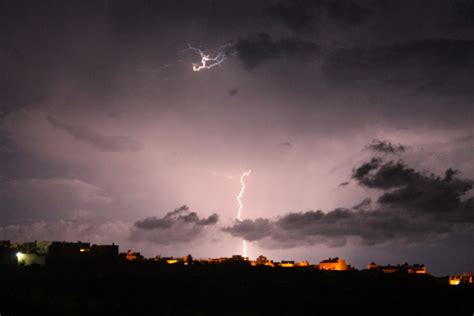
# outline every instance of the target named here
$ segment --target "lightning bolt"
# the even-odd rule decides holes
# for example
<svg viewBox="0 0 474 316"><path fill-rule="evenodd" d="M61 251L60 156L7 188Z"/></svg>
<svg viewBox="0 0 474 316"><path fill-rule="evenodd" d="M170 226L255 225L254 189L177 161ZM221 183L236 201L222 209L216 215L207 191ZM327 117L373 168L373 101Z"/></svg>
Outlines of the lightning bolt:
<svg viewBox="0 0 474 316"><path fill-rule="evenodd" d="M241 218L241 213L243 206L241 199L245 191L246 185L245 187L244 177L249 176L250 176L251 170L248 170L241 175L240 179L241 189L236 199L237 199L239 206L237 218L240 222Z"/></svg>
<svg viewBox="0 0 474 316"><path fill-rule="evenodd" d="M184 51L190 50L194 51L199 54L201 58L201 62L199 63L192 63L193 67L192 66L193 71L198 72L205 69L210 69L223 63L227 58L226 54L222 50L231 44L227 44L218 48L217 51L218 51L216 55L212 56L209 54L205 54L201 49L188 45L188 49Z"/></svg>
<svg viewBox="0 0 474 316"><path fill-rule="evenodd" d="M244 178L250 176L251 172L250 168L248 171L242 173L240 177L240 181L241 187L240 191L237 197L236 198L238 202L239 206L238 210L237 219L239 221L241 221L241 214L243 206L241 199L245 191L246 186L245 185ZM243 240L243 257L247 257L247 249L246 240Z"/></svg>

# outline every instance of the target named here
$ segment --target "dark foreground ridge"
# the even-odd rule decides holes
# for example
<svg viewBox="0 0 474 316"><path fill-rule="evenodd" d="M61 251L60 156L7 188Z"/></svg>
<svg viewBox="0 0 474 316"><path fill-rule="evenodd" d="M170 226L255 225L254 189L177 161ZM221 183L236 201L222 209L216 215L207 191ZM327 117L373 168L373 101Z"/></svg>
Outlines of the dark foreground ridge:
<svg viewBox="0 0 474 316"><path fill-rule="evenodd" d="M254 267L235 264L203 265L159 265L148 262L129 262L108 266L14 266L4 267L0 270L1 286L0 292L2 315L121 315L125 314L136 315L351 315L355 313L365 315L472 315L474 291L472 286L449 287L447 280L426 275L399 273L388 274L380 271L325 271L300 268L288 269L263 266Z"/></svg>
<svg viewBox="0 0 474 316"><path fill-rule="evenodd" d="M275 262L262 256L254 260L237 255L230 258L194 259L189 255L182 258L161 257L145 258L139 253L130 251L119 254L117 245L91 245L87 243L54 242L40 241L16 244L4 240L0 245L0 316L11 315L248 315L351 315L355 313L365 315L473 315L474 309L472 302L474 295L472 274L468 273L437 278L428 273L426 266L417 264L381 265L370 263L365 270L356 270L340 258L330 258L317 264L288 261Z"/></svg>

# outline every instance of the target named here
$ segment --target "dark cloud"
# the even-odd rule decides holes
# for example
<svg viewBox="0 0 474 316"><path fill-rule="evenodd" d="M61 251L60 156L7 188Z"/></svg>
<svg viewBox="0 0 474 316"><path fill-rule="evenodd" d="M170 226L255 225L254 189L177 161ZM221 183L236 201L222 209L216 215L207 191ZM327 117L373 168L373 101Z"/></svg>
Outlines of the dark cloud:
<svg viewBox="0 0 474 316"><path fill-rule="evenodd" d="M270 234L272 229L273 223L267 219L262 219L260 218L255 220L251 220L247 219L242 221L237 221L237 225L233 227L224 228L223 230L230 233L234 235L238 235L245 236L245 240L251 241L258 240L265 237Z"/></svg>
<svg viewBox="0 0 474 316"><path fill-rule="evenodd" d="M125 136L104 136L82 127L61 122L51 116L46 117L52 126L69 134L76 140L86 143L99 150L104 151L116 152L129 151L137 151L141 149L141 145L137 142Z"/></svg>
<svg viewBox="0 0 474 316"><path fill-rule="evenodd" d="M302 0L297 1L285 1L269 6L266 12L271 16L280 20L290 29L296 32L313 32L318 31L325 20L345 26L355 25L365 20L370 14L370 10L363 7L354 1L350 0L322 0L318 1Z"/></svg>
<svg viewBox="0 0 474 316"><path fill-rule="evenodd" d="M335 21L343 24L349 26L354 25L360 23L370 16L371 12L368 8L363 7L356 2L351 0L337 0L335 1L329 0L319 2L322 4L321 9L325 11L329 17Z"/></svg>
<svg viewBox="0 0 474 316"><path fill-rule="evenodd" d="M369 198L351 208L338 208L326 213L319 210L288 214L273 220L259 218L255 220L237 221L231 226L223 229L226 233L249 240L258 240L262 247L275 247L282 248L324 243L330 246L344 246L347 240L352 239L366 245L386 243L399 243L404 244L436 241L452 234L469 232L474 223L474 198L465 198L467 193L472 187L473 181L459 178L456 170L448 169L442 177L424 173L408 167L403 162L385 161L381 158L374 158L353 170L353 177L361 186L384 191L374 206Z"/></svg>
<svg viewBox="0 0 474 316"><path fill-rule="evenodd" d="M409 89L415 93L425 93L435 95L473 95L471 78L474 71L474 41L468 40L458 40L439 38L434 38L389 45L360 48L353 48L336 50L327 57L323 69L328 80L341 85L374 86L389 85L395 87Z"/></svg>
<svg viewBox="0 0 474 316"><path fill-rule="evenodd" d="M384 205L402 208L432 212L443 212L447 213L455 211L460 207L462 198L472 187L473 182L469 180L460 179L456 177L457 171L451 169L447 169L443 177L433 175L418 171L408 167L401 161L392 161L384 162L380 159L375 162L372 161L358 168L353 171L353 178L357 180L360 185L376 189L380 189L385 191L377 201Z"/></svg>
<svg viewBox="0 0 474 316"><path fill-rule="evenodd" d="M293 145L291 142L287 141L283 142L281 142L277 145L284 147L292 147Z"/></svg>
<svg viewBox="0 0 474 316"><path fill-rule="evenodd" d="M168 213L162 218L152 217L146 218L135 223L131 233L131 239L135 241L143 240L158 244L171 244L177 242L191 242L205 235L205 228L211 227L217 223L219 219L218 214L213 214L206 218L200 218L196 212L190 212L188 206L184 205Z"/></svg>
<svg viewBox="0 0 474 316"><path fill-rule="evenodd" d="M287 58L291 58L298 61L306 61L316 57L319 52L319 49L317 44L311 41L296 37L284 37L277 39L273 38L270 34L262 32L247 38L239 39L235 45L235 48L243 65L247 70L251 70L257 67L263 62L274 59Z"/></svg>
<svg viewBox="0 0 474 316"><path fill-rule="evenodd" d="M474 26L474 3L469 0L455 0L457 1L452 1L451 5L453 6L453 12L452 19L451 23L457 26L466 26L470 27Z"/></svg>
<svg viewBox="0 0 474 316"><path fill-rule="evenodd" d="M234 96L238 94L239 92L240 91L236 88L233 88L228 90L228 95L230 96Z"/></svg>
<svg viewBox="0 0 474 316"><path fill-rule="evenodd" d="M357 204L351 208L354 210L369 210L372 204L372 200L370 198L366 198L363 200L358 204Z"/></svg>
<svg viewBox="0 0 474 316"><path fill-rule="evenodd" d="M262 247L269 245L269 247L285 248L325 243L329 246L344 246L349 239L367 245L372 245L384 243L414 243L425 242L430 238L434 240L445 234L452 232L454 228L453 223L438 221L429 216L413 218L409 212L402 210L383 210L379 209L370 211L339 208L326 213L319 211L311 211L288 214L275 220L261 219L237 222L232 226L224 228L224 231L234 236L243 238L247 240L258 240Z"/></svg>
<svg viewBox="0 0 474 316"><path fill-rule="evenodd" d="M391 143L391 142L384 140L374 139L371 144L368 145L367 148L373 151L377 152L394 154L399 153L403 153L405 152L405 148L404 146L400 144L396 145Z"/></svg>
<svg viewBox="0 0 474 316"><path fill-rule="evenodd" d="M189 208L185 205L184 205L168 213L162 218L151 217L135 223L135 227L143 229L163 229L172 227L176 222L181 221L186 223L190 223L203 226L208 225L212 225L218 222L218 218L217 214L213 214L206 219L199 219L197 213L193 212L189 212Z"/></svg>
<svg viewBox="0 0 474 316"><path fill-rule="evenodd" d="M419 176L416 181L406 184L391 191L385 193L379 198L379 202L386 205L409 208L410 209L418 209L430 212L435 212L450 213L458 209L462 204L461 199L468 191L472 189L472 181L454 178L450 175L451 169L447 169L445 177L425 176Z"/></svg>
<svg viewBox="0 0 474 316"><path fill-rule="evenodd" d="M358 167L353 170L352 178L359 179L366 177L371 171L378 168L382 162L382 158L374 157L368 162L363 163L362 165Z"/></svg>
<svg viewBox="0 0 474 316"><path fill-rule="evenodd" d="M286 26L293 30L297 32L308 32L313 30L314 14L313 8L298 2L293 1L291 2L283 3L279 3L268 7L267 11L269 15L276 18L281 20Z"/></svg>

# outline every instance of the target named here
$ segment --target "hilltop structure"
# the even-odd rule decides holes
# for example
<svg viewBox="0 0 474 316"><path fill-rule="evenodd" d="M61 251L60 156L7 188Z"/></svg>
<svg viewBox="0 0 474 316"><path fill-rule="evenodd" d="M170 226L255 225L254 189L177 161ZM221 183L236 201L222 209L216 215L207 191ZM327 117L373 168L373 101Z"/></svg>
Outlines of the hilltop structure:
<svg viewBox="0 0 474 316"><path fill-rule="evenodd" d="M27 266L31 265L72 266L101 266L145 263L159 266L197 266L216 265L240 267L259 267L263 269L271 268L292 269L309 269L333 272L340 272L354 270L345 260L337 257L320 261L319 264L312 265L307 261L296 262L291 260L273 261L262 255L253 260L240 255L234 255L230 257L195 259L190 255L182 257L163 257L159 255L152 258L145 258L141 253L130 250L120 254L118 245L97 245L84 242L44 241L38 241L19 243L12 243L8 240L2 240L0 244L0 266L13 265L20 265ZM422 264L414 264L380 265L372 262L367 265L367 271L380 272L386 274L401 273L425 275L429 274L426 266ZM448 285L473 285L473 273L465 273L460 275L452 275L446 278Z"/></svg>
<svg viewBox="0 0 474 316"><path fill-rule="evenodd" d="M380 266L375 263L376 262L371 262L368 266L368 270L373 270L380 271L385 273L389 273L406 272L412 274L428 274L428 271L426 266L422 264L415 264L411 265L407 263L395 265L386 265Z"/></svg>
<svg viewBox="0 0 474 316"><path fill-rule="evenodd" d="M460 275L450 275L448 281L450 286L451 285L455 286L460 285L472 285L473 283L473 274L471 273L464 273Z"/></svg>
<svg viewBox="0 0 474 316"><path fill-rule="evenodd" d="M344 259L341 259L337 257L333 258L330 258L326 260L321 261L319 264L319 269L322 270L340 271L344 271L350 269L351 269L351 267L347 265Z"/></svg>

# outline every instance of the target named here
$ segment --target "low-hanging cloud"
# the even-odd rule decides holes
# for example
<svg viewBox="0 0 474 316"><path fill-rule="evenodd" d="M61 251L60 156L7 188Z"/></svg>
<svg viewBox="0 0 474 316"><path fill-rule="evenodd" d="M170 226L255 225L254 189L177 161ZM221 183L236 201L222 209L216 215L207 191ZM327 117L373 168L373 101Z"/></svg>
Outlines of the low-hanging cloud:
<svg viewBox="0 0 474 316"><path fill-rule="evenodd" d="M381 205L417 210L424 212L447 213L456 211L463 204L462 199L468 191L472 189L473 181L469 179L462 179L457 177L458 171L451 169L446 170L444 176L437 176L418 171L405 165L404 161L389 161L385 162L380 158L373 158L370 162L365 163L353 171L353 177L361 185L369 188L380 189L384 191L378 200Z"/></svg>
<svg viewBox="0 0 474 316"><path fill-rule="evenodd" d="M388 242L398 242L409 243L438 237L443 234L453 232L453 226L449 223L436 221L430 217L411 218L410 213L403 210L388 210L384 209L370 210L363 210L344 208L338 208L326 213L319 210L294 213L290 213L275 220L261 219L236 222L233 226L224 228L224 231L234 236L243 238L250 241L258 241L262 247L281 248L286 248L319 244L323 243L333 247L346 245L347 241L352 238L364 245L373 245Z"/></svg>
<svg viewBox="0 0 474 316"><path fill-rule="evenodd" d="M191 242L206 235L206 228L212 227L219 221L219 217L215 213L206 218L200 218L196 212L190 212L188 206L184 205L180 207L160 218L156 217L151 217L140 220L135 223L131 231L131 239L134 241L148 241L157 244L169 244L179 242Z"/></svg>
<svg viewBox="0 0 474 316"><path fill-rule="evenodd" d="M385 160L379 157L374 157L353 170L352 178L362 187L383 191L375 204L368 198L351 208L337 208L326 213L321 210L289 213L276 219L263 219L237 221L231 226L223 228L224 232L251 241L257 241L262 248L284 248L324 243L332 247L343 246L350 240L366 245L372 245L386 243L400 243L405 244L435 241L455 233L471 232L474 224L474 198L467 197L468 191L472 189L473 180L460 178L459 172L448 168L443 176L437 176L410 168L402 161ZM382 148L392 150L385 141Z"/></svg>

